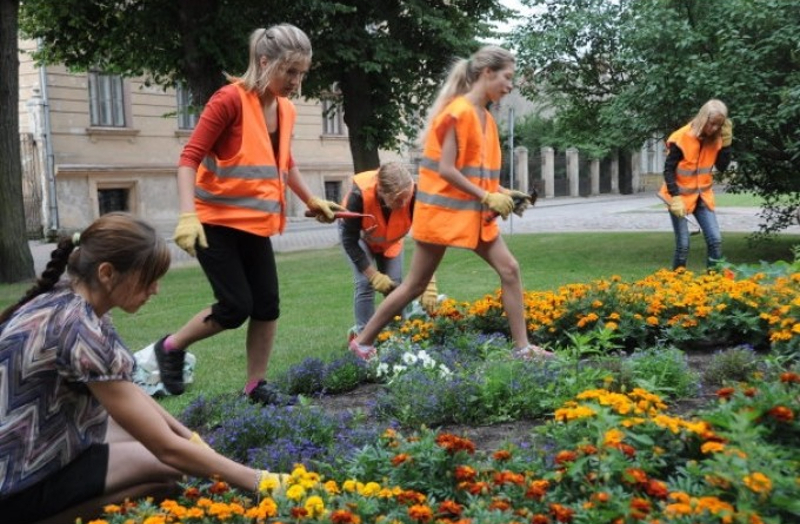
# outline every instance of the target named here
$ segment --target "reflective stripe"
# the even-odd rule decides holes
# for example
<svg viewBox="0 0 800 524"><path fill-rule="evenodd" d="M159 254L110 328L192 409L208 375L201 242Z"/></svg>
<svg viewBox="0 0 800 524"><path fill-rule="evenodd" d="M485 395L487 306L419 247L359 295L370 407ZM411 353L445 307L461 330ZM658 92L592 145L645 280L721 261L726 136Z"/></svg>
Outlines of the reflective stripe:
<svg viewBox="0 0 800 524"><path fill-rule="evenodd" d="M389 238L381 236L375 236L371 235L364 231L363 236L364 240L375 243L391 243L403 238L407 235L405 234L392 238Z"/></svg>
<svg viewBox="0 0 800 524"><path fill-rule="evenodd" d="M492 180L499 180L501 172L500 169L492 170L493 169L482 168L479 166L465 166L460 169L460 172L467 177L480 178ZM420 167L429 169L438 173L439 171L439 162L429 157L423 157L420 162Z"/></svg>
<svg viewBox="0 0 800 524"><path fill-rule="evenodd" d="M280 201L260 199L251 197L241 197L222 195L215 195L195 186L195 197L203 201L210 203L214 203L243 208L256 210L268 213L281 213L282 210Z"/></svg>
<svg viewBox="0 0 800 524"><path fill-rule="evenodd" d="M278 170L276 166L264 165L239 165L224 167L219 167L212 156L206 156L203 161L203 166L220 178L254 179L263 180L273 180L278 178Z"/></svg>
<svg viewBox="0 0 800 524"><path fill-rule="evenodd" d="M697 169L693 170L690 170L678 168L675 171L677 175L686 176L693 176L709 174L713 172L713 167L705 167Z"/></svg>
<svg viewBox="0 0 800 524"><path fill-rule="evenodd" d="M696 188L691 188L679 187L679 194L684 195L695 194L699 194L711 188L711 185L706 185L704 186L700 186Z"/></svg>
<svg viewBox="0 0 800 524"><path fill-rule="evenodd" d="M451 198L438 194L432 194L423 192L418 190L416 198L417 202L458 210L475 211L482 211L483 207L479 200L464 200Z"/></svg>

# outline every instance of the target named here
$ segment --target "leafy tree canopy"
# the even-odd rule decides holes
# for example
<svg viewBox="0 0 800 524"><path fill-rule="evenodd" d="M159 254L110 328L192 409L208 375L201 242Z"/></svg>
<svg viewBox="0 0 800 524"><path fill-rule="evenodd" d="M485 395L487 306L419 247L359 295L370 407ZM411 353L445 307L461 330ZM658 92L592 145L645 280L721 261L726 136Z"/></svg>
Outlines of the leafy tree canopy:
<svg viewBox="0 0 800 524"><path fill-rule="evenodd" d="M512 39L522 68L536 80L524 85L523 92L531 98L544 97L557 108L559 128L577 143L594 143L600 150L620 146L637 147L650 136L663 137L692 118L702 104L712 97L726 102L734 127L733 149L736 168L725 175L732 191L751 191L765 198L763 232L776 232L788 226L800 204L800 128L797 124L800 106L800 3L777 0L656 0L644 2L632 0L522 0L528 6L539 10Z"/></svg>
<svg viewBox="0 0 800 524"><path fill-rule="evenodd" d="M378 167L378 149L400 147L402 138L413 136L420 119L452 58L469 54L477 44L476 38L493 35L489 20L505 20L511 13L496 0L297 0L290 2L268 2L249 0L113 0L99 3L82 0L23 0L20 25L26 36L43 39L44 48L38 57L49 63L61 63L77 71L94 67L126 76L146 75L156 84L167 86L184 81L201 104L224 82L223 71L235 74L245 71L247 63L247 38L253 29L289 21L308 33L314 49L314 64L303 85L303 96L314 98L330 97L332 85L342 93L334 99L343 107L356 170Z"/></svg>

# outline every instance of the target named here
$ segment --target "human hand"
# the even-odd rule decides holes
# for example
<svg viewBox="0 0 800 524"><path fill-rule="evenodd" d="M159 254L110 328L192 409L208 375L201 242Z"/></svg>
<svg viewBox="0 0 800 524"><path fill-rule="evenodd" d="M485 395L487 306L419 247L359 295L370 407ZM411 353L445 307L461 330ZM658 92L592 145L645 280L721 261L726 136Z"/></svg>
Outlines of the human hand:
<svg viewBox="0 0 800 524"><path fill-rule="evenodd" d="M322 199L312 196L306 203L307 207L314 213L317 220L324 223L332 223L335 219L334 211L346 211L346 209L339 204L332 201Z"/></svg>
<svg viewBox="0 0 800 524"><path fill-rule="evenodd" d="M481 203L487 206L492 211L504 219L506 219L512 211L514 207L514 203L511 197L505 194L498 192L491 193L487 191L481 200Z"/></svg>
<svg viewBox="0 0 800 524"><path fill-rule="evenodd" d="M267 493L273 495L281 492L285 490L291 477L289 474L281 473L273 473L267 470L259 470L257 476L256 489L256 493L259 494Z"/></svg>
<svg viewBox="0 0 800 524"><path fill-rule="evenodd" d="M377 291L385 295L391 292L397 285L392 279L385 274L378 271L375 271L368 279L371 286Z"/></svg>
<svg viewBox="0 0 800 524"><path fill-rule="evenodd" d="M683 200L680 196L673 196L669 204L669 210L672 214L678 218L684 218L686 215L686 209Z"/></svg>
<svg viewBox="0 0 800 524"><path fill-rule="evenodd" d="M732 131L732 126L733 128L732 121L729 119L727 117L721 129L722 146L727 147L731 145L733 136Z"/></svg>
<svg viewBox="0 0 800 524"><path fill-rule="evenodd" d="M208 449L212 449L202 438L197 432L192 432L192 434L188 441L192 442L192 443Z"/></svg>
<svg viewBox="0 0 800 524"><path fill-rule="evenodd" d="M514 203L513 212L516 216L522 217L525 210L529 207L533 205L531 196L528 194L517 190L507 189L506 194L512 198L512 202Z"/></svg>
<svg viewBox="0 0 800 524"><path fill-rule="evenodd" d="M176 244L194 258L196 255L196 246L207 249L208 245L203 226L195 212L188 212L179 214L179 220L175 230L173 238Z"/></svg>
<svg viewBox="0 0 800 524"><path fill-rule="evenodd" d="M419 299L421 304L429 315L433 313L438 305L438 290L435 276L433 276L429 282L425 290Z"/></svg>

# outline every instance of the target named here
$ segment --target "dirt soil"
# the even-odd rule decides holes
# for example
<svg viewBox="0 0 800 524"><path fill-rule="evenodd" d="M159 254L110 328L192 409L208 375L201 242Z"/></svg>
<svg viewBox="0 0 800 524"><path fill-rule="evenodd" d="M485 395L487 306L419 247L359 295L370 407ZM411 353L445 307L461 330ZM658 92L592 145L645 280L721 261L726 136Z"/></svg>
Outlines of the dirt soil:
<svg viewBox="0 0 800 524"><path fill-rule="evenodd" d="M516 442L529 441L532 430L543 423L541 419L535 420L523 420L483 426L450 425L439 428L444 431L468 438L474 442L477 449L490 452L500 448L506 442ZM364 384L353 390L342 394L325 396L312 401L330 413L336 413L347 410L359 410L370 418L370 405L382 387L380 384ZM670 403L670 413L677 415L688 416L713 401L715 388L704 387L701 382L701 391L697 396ZM701 373L712 357L711 353L702 352L688 355L689 364L691 368Z"/></svg>

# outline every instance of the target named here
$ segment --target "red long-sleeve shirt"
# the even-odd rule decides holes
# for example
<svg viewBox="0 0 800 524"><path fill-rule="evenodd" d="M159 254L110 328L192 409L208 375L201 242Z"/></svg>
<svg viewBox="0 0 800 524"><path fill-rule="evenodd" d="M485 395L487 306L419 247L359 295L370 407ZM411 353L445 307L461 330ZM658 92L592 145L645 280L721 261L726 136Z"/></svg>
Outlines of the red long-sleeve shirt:
<svg viewBox="0 0 800 524"><path fill-rule="evenodd" d="M196 169L208 154L212 154L221 159L226 159L235 155L240 149L242 137L242 106L241 99L234 86L230 84L221 88L212 95L202 112L197 124L189 140L183 149L179 161L179 166L186 166ZM294 160L290 156L289 167L294 167ZM273 143L273 147L277 149L277 144ZM272 139L278 134L273 134Z"/></svg>

